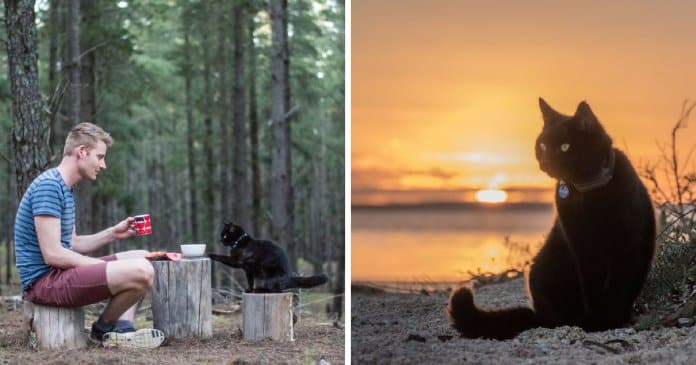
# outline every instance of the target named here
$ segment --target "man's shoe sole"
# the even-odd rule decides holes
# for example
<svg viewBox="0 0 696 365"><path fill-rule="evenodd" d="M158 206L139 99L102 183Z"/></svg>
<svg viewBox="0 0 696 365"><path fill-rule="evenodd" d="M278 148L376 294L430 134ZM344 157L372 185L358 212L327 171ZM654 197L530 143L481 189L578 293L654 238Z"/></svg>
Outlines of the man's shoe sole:
<svg viewBox="0 0 696 365"><path fill-rule="evenodd" d="M113 332L105 333L102 339L102 345L105 347L140 348L149 349L159 347L164 340L164 334L161 330L155 329L140 329L134 332L123 333Z"/></svg>

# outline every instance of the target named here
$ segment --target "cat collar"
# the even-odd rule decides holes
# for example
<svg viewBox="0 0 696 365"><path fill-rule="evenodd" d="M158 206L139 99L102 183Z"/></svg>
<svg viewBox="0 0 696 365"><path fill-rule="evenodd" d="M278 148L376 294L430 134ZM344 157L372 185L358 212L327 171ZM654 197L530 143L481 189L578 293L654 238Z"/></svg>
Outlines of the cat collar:
<svg viewBox="0 0 696 365"><path fill-rule="evenodd" d="M239 243L243 238L248 237L248 235L247 233L243 233L239 238L232 243L231 248L236 248Z"/></svg>
<svg viewBox="0 0 696 365"><path fill-rule="evenodd" d="M615 165L615 151L612 149L609 155L609 160L606 166L602 167L602 168L598 175L587 181L579 182L567 181L572 184L574 188L580 192L587 192L604 186L610 182L613 177L613 173Z"/></svg>

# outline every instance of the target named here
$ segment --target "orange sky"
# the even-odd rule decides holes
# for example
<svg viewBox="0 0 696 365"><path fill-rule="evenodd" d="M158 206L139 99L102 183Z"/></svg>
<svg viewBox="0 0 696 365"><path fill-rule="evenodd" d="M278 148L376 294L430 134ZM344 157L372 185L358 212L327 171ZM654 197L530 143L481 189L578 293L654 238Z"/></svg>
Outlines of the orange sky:
<svg viewBox="0 0 696 365"><path fill-rule="evenodd" d="M627 150L634 163L657 160L659 155L656 140L666 141L684 100L696 98L696 3L691 1L584 1L575 3L548 1L449 1L353 0L352 5L352 67L352 202L356 204L397 201L384 191L417 189L421 192L435 189L451 191L453 197L466 190L490 187L550 187L554 182L538 170L532 145L542 125L537 99L541 95L554 109L572 115L579 101L586 99L619 148ZM680 139L684 152L696 142L696 125L683 131Z"/></svg>

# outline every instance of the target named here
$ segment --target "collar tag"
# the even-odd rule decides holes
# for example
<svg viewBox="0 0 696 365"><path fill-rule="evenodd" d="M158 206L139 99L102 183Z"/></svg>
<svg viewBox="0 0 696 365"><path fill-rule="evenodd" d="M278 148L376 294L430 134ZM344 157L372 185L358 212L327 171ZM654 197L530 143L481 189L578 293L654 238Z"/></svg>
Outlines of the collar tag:
<svg viewBox="0 0 696 365"><path fill-rule="evenodd" d="M565 199L569 196L569 192L570 192L568 187L563 180L560 180L559 183L558 190L558 194L559 198L564 199Z"/></svg>

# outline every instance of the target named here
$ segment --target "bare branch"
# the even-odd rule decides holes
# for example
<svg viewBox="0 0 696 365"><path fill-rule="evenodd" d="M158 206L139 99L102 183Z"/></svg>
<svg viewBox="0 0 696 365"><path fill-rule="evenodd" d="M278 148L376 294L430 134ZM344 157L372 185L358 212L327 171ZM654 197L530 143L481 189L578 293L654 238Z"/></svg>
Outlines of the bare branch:
<svg viewBox="0 0 696 365"><path fill-rule="evenodd" d="M682 198L683 194L683 190L680 183L680 176L679 163L677 154L676 139L677 131L682 128L686 128L688 123L688 119L692 110L696 107L696 102L689 104L688 100L685 100L682 106L682 111L679 119L675 126L673 127L671 135L672 140L671 147L672 157L671 161L673 178L677 194L676 199L681 209L684 203Z"/></svg>
<svg viewBox="0 0 696 365"><path fill-rule="evenodd" d="M78 59L80 59L99 48L111 42L108 39L107 41L103 41L103 42L87 50L78 56Z"/></svg>
<svg viewBox="0 0 696 365"><path fill-rule="evenodd" d="M8 164L12 164L14 162L4 154L2 153L0 153L0 157L1 157L6 161L7 161Z"/></svg>
<svg viewBox="0 0 696 365"><path fill-rule="evenodd" d="M283 120L285 120L289 119L300 110L300 107L299 106L295 106L289 110L283 117ZM273 123L273 119L269 119L268 124L270 127Z"/></svg>
<svg viewBox="0 0 696 365"><path fill-rule="evenodd" d="M688 165L688 164L693 153L696 149L696 145L695 145L693 146L692 146L687 154L687 156L684 162L684 165Z"/></svg>

